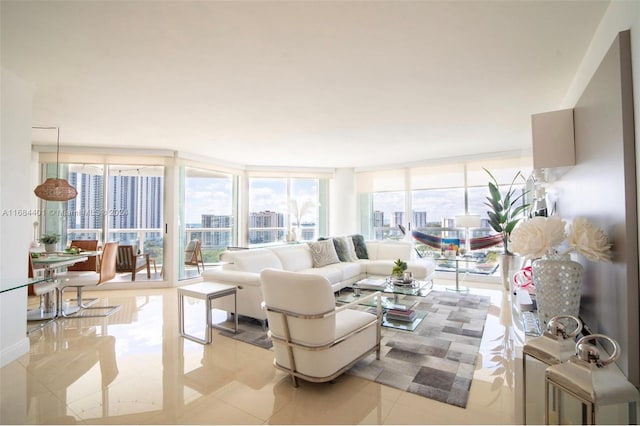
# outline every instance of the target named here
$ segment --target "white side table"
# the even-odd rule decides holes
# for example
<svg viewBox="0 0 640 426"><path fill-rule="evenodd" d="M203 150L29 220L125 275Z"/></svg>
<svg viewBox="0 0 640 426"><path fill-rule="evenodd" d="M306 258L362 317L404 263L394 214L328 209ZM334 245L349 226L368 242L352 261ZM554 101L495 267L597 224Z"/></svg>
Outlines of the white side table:
<svg viewBox="0 0 640 426"><path fill-rule="evenodd" d="M199 343L208 344L212 341L212 329L215 328L235 333L237 333L238 328L237 299L236 286L207 281L181 287L178 287L179 333L184 337ZM184 296L205 300L205 312L206 326L204 339L189 334L185 332L184 305ZM212 323L212 300L231 295L234 297L234 328L230 328Z"/></svg>

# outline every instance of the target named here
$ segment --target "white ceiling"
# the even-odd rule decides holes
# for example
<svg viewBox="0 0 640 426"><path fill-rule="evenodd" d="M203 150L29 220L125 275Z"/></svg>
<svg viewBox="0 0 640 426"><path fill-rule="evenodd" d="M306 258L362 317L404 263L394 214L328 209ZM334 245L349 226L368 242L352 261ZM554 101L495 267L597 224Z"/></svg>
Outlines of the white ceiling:
<svg viewBox="0 0 640 426"><path fill-rule="evenodd" d="M250 2L178 1L1 1L1 64L34 86L33 125L61 127L61 145L150 148L177 150L244 165L281 166L370 167L500 151L530 149L530 114L559 109L597 26L610 2L606 1L262 1ZM36 132L34 143L55 143L55 132Z"/></svg>

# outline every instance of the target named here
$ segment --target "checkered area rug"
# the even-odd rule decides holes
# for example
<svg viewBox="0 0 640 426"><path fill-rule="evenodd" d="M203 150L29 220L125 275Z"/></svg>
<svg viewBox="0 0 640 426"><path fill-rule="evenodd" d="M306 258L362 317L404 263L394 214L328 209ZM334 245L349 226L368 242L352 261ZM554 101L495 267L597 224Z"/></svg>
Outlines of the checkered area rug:
<svg viewBox="0 0 640 426"><path fill-rule="evenodd" d="M413 332L407 332L385 327L382 328L381 357L377 361L373 353L355 365L347 373L432 399L464 408L466 405L490 302L490 297L443 291L431 291L426 297L404 296L403 302L413 298L419 302L412 309L427 312L426 316ZM272 343L260 323L250 318L240 317L238 334L220 332L225 336L267 349L271 349Z"/></svg>
<svg viewBox="0 0 640 426"><path fill-rule="evenodd" d="M349 370L350 374L442 402L461 407L466 407L470 388L490 302L490 297L451 292L433 291L424 297L419 299L419 303L412 309L428 312L426 317L413 332L405 332L383 327L380 360L376 360L373 354L362 360Z"/></svg>

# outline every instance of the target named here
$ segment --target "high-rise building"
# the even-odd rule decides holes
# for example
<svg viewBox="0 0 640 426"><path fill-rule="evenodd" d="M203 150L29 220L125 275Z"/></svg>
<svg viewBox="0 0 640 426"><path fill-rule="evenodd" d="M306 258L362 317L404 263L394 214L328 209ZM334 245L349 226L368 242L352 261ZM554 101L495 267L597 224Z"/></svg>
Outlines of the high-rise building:
<svg viewBox="0 0 640 426"><path fill-rule="evenodd" d="M231 229L233 222L232 216L228 215L223 215L203 214L201 217L201 222L202 228L210 228L213 230L207 231L203 231L202 243L203 247L222 247L231 245L232 242L231 237Z"/></svg>
<svg viewBox="0 0 640 426"><path fill-rule="evenodd" d="M413 211L413 219L412 228L415 229L423 228L427 226L427 212L425 211Z"/></svg>
<svg viewBox="0 0 640 426"><path fill-rule="evenodd" d="M102 174L75 172L71 171L68 176L69 181L78 191L78 196L68 202L69 212L67 219L67 226L68 230L79 229L102 229L105 213L108 229L136 229L143 228L162 229L163 183L162 177L156 176L120 175L110 177L108 183L109 196L107 198L108 205L104 207L104 179ZM129 233L122 232L115 237L120 240L137 241L140 236L136 231ZM95 236L94 232L86 236Z"/></svg>
<svg viewBox="0 0 640 426"><path fill-rule="evenodd" d="M394 222L389 226L396 227L403 224L404 224L404 212L395 211L397 212L393 212L393 218Z"/></svg>
<svg viewBox="0 0 640 426"><path fill-rule="evenodd" d="M279 241L284 238L284 230L285 222L283 213L268 211L264 211L260 212L251 212L249 215L249 243L254 244L267 243ZM254 228L268 228L270 229L259 230Z"/></svg>

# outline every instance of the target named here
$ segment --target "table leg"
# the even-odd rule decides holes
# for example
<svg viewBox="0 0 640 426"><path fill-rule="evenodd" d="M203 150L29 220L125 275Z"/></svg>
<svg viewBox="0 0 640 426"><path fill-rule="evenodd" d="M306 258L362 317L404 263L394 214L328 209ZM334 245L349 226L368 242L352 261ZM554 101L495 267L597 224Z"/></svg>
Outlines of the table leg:
<svg viewBox="0 0 640 426"><path fill-rule="evenodd" d="M469 288L465 287L460 287L459 282L459 259L455 259L455 288L448 288L446 289L450 291L461 292L469 292Z"/></svg>

